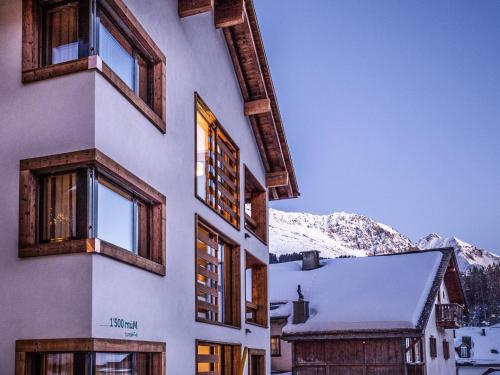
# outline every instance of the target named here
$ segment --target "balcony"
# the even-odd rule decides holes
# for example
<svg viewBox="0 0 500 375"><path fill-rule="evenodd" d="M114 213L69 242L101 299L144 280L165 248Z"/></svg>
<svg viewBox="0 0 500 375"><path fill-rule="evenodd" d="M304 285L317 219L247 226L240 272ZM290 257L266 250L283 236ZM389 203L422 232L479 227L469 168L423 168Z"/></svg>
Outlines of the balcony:
<svg viewBox="0 0 500 375"><path fill-rule="evenodd" d="M436 318L437 326L444 329L454 329L462 327L463 317L463 309L461 305L455 303L451 304L436 304Z"/></svg>

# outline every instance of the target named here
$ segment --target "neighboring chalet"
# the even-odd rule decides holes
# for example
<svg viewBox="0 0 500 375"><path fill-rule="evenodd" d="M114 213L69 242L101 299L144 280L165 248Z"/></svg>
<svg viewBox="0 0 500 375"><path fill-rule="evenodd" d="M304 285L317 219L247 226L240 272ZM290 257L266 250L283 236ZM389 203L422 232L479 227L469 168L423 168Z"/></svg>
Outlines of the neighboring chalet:
<svg viewBox="0 0 500 375"><path fill-rule="evenodd" d="M300 194L252 0L0 0L0 141L2 189L0 200L0 375L68 375L123 374L146 375L266 375L270 373L268 302L268 201L295 198Z"/></svg>
<svg viewBox="0 0 500 375"><path fill-rule="evenodd" d="M455 364L453 352L453 329L460 328L465 301L453 248L431 250L371 257L319 260L317 252L305 252L301 261L271 265L270 274L271 353L273 371L293 371L294 375L327 375L374 374L383 375L455 374Z"/></svg>
<svg viewBox="0 0 500 375"><path fill-rule="evenodd" d="M458 375L477 375L500 374L500 324L489 327L466 327L456 330L455 346L456 356L457 370Z"/></svg>

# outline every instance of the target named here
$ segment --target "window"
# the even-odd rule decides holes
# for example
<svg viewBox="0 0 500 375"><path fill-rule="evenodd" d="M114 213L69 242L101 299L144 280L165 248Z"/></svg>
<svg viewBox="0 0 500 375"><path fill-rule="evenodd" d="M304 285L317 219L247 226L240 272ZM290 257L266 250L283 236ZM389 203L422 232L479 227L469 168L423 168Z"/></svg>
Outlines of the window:
<svg viewBox="0 0 500 375"><path fill-rule="evenodd" d="M436 358L437 356L437 345L436 338L431 336L429 339L429 343L430 353L431 358Z"/></svg>
<svg viewBox="0 0 500 375"><path fill-rule="evenodd" d="M271 336L271 340L270 344L271 350L271 356L281 356L281 341L280 336Z"/></svg>
<svg viewBox="0 0 500 375"><path fill-rule="evenodd" d="M448 360L450 358L450 354L449 343L447 340L443 340L443 356L445 360Z"/></svg>
<svg viewBox="0 0 500 375"><path fill-rule="evenodd" d="M249 349L249 375L264 375L266 374L265 367L265 352L264 350L254 349Z"/></svg>
<svg viewBox="0 0 500 375"><path fill-rule="evenodd" d="M246 252L245 261L245 279L246 283L245 287L246 311L246 322L263 326L267 326L268 322L267 311L267 268L266 264L255 257L248 252Z"/></svg>
<svg viewBox="0 0 500 375"><path fill-rule="evenodd" d="M165 57L125 5L122 0L23 0L24 9L23 16L23 82L29 82L88 69L97 69L140 111L161 130L165 132ZM94 57L99 56L99 63Z"/></svg>
<svg viewBox="0 0 500 375"><path fill-rule="evenodd" d="M463 343L461 347L460 345L460 357L463 358L470 358L470 352L468 347L464 344Z"/></svg>
<svg viewBox="0 0 500 375"><path fill-rule="evenodd" d="M240 347L236 345L219 344L215 343L202 342L198 342L197 347L196 358L197 374L202 375L208 374L217 375L236 375L240 373Z"/></svg>
<svg viewBox="0 0 500 375"><path fill-rule="evenodd" d="M240 248L197 217L196 242L196 302L197 320L205 322L235 326L241 326L240 291Z"/></svg>
<svg viewBox="0 0 500 375"><path fill-rule="evenodd" d="M164 343L148 342L141 342L101 339L58 339L54 340L21 340L16 343L16 352L19 358L24 358L24 361L16 361L16 373L31 375L71 375L75 374L84 375L114 374L155 375L164 375L163 367L165 347ZM105 347L114 347L112 352L106 351ZM94 351L88 351L89 346L97 349ZM54 347L59 348L54 351Z"/></svg>
<svg viewBox="0 0 500 375"><path fill-rule="evenodd" d="M165 197L98 151L93 149L71 153L21 161L21 185L20 246L19 253L20 257L79 252L98 252L159 274L164 274L164 221Z"/></svg>
<svg viewBox="0 0 500 375"><path fill-rule="evenodd" d="M424 363L424 351L423 349L424 341L422 337L411 337L405 339L405 343L406 361L407 364L419 364Z"/></svg>
<svg viewBox="0 0 500 375"><path fill-rule="evenodd" d="M238 229L240 224L239 191L239 150L222 128L213 114L196 94L196 192L197 196L215 210L230 223Z"/></svg>
<svg viewBox="0 0 500 375"><path fill-rule="evenodd" d="M255 234L259 239L265 243L267 243L267 214L266 195L266 191L246 166L245 169L245 228Z"/></svg>

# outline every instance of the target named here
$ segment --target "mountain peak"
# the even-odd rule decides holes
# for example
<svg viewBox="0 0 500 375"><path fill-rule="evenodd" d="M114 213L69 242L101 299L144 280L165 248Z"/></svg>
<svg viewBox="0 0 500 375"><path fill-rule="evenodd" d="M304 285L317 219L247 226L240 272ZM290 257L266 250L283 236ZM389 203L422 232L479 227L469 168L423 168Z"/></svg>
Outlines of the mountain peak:
<svg viewBox="0 0 500 375"><path fill-rule="evenodd" d="M343 212L334 212L328 215L317 215L309 213L293 212L286 212L270 208L269 216L270 234L270 252L279 255L290 253L297 253L309 250L319 250L321 256L327 258L333 258L341 256L367 256L402 252L419 249L423 250L432 248L453 247L461 270L466 270L473 265L486 266L500 261L500 257L478 248L455 237L444 238L435 233L430 233L415 244L406 236L388 225L380 223L373 219L359 214Z"/></svg>

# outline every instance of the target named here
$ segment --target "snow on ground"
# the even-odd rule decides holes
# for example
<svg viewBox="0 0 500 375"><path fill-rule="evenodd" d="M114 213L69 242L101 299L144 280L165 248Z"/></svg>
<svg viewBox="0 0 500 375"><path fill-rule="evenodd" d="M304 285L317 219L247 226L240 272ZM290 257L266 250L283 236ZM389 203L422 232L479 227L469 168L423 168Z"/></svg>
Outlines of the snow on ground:
<svg viewBox="0 0 500 375"><path fill-rule="evenodd" d="M460 358L456 353L456 359L457 363L471 363L481 365L496 364L500 363L500 324L490 327L466 327L456 330L455 347L458 347L462 342L462 336L470 336L472 341L471 358ZM482 329L485 329L485 336L482 335Z"/></svg>
<svg viewBox="0 0 500 375"><path fill-rule="evenodd" d="M280 302L297 300L297 285L300 284L306 300L310 301L310 317L306 323L296 325L288 324L285 328L285 333L369 329L414 328L417 324L441 261L443 254L439 251L385 256L356 258L330 259L321 261L322 267L309 271L302 271L300 261L270 265L270 302Z"/></svg>

